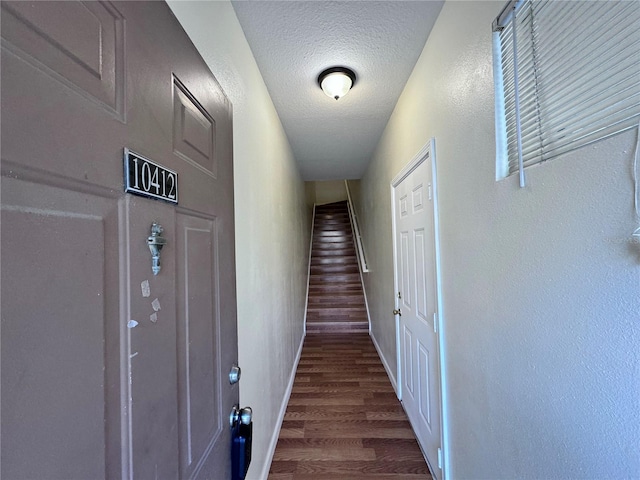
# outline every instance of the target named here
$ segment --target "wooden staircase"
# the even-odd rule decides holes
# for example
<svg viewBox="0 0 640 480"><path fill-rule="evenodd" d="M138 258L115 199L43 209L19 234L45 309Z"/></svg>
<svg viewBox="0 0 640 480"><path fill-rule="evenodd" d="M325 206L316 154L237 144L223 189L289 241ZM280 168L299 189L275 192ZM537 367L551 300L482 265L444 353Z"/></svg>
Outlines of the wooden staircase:
<svg viewBox="0 0 640 480"><path fill-rule="evenodd" d="M350 333L368 331L368 321L358 263L349 216L347 202L346 201L316 206L312 248L307 311L307 333L334 332Z"/></svg>

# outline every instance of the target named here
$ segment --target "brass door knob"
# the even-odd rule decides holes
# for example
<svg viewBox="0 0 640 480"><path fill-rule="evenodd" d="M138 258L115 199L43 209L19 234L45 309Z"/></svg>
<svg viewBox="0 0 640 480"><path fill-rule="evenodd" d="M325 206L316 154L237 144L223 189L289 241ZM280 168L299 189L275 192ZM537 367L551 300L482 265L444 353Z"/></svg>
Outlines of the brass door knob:
<svg viewBox="0 0 640 480"><path fill-rule="evenodd" d="M400 316L402 315L401 310L402 309L394 309L393 312L394 315L398 315Z"/></svg>

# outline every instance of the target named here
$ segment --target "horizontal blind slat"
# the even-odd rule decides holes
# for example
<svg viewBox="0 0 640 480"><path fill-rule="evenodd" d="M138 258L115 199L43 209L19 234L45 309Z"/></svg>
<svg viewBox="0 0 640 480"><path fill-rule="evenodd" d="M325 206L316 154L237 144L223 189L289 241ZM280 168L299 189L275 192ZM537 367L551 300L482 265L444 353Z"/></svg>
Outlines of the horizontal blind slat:
<svg viewBox="0 0 640 480"><path fill-rule="evenodd" d="M517 25L519 93L522 155L524 165L529 166L555 157L633 127L640 119L640 3L636 1L587 1L529 0L521 3L516 18ZM509 171L514 174L518 168L515 108L513 100L513 31L509 24L495 36L501 56L503 123Z"/></svg>

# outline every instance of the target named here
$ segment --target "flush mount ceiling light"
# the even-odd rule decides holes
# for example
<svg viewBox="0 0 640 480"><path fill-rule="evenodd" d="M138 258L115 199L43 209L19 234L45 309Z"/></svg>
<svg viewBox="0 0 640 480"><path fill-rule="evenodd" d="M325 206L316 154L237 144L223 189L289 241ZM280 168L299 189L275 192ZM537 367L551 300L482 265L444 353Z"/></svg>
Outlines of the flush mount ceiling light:
<svg viewBox="0 0 640 480"><path fill-rule="evenodd" d="M326 95L337 100L348 93L354 84L356 79L355 73L350 69L346 67L333 67L322 71L318 77L318 83L320 87Z"/></svg>

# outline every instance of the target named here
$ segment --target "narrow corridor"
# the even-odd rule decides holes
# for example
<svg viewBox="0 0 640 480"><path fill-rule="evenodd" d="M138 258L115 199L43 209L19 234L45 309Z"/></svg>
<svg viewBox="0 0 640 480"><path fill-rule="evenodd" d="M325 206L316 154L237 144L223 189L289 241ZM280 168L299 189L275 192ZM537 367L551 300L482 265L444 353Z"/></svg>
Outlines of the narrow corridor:
<svg viewBox="0 0 640 480"><path fill-rule="evenodd" d="M362 479L414 480L432 479L405 413L396 396L370 337L367 333L345 334L324 334L307 334L270 472L268 480L323 480Z"/></svg>

